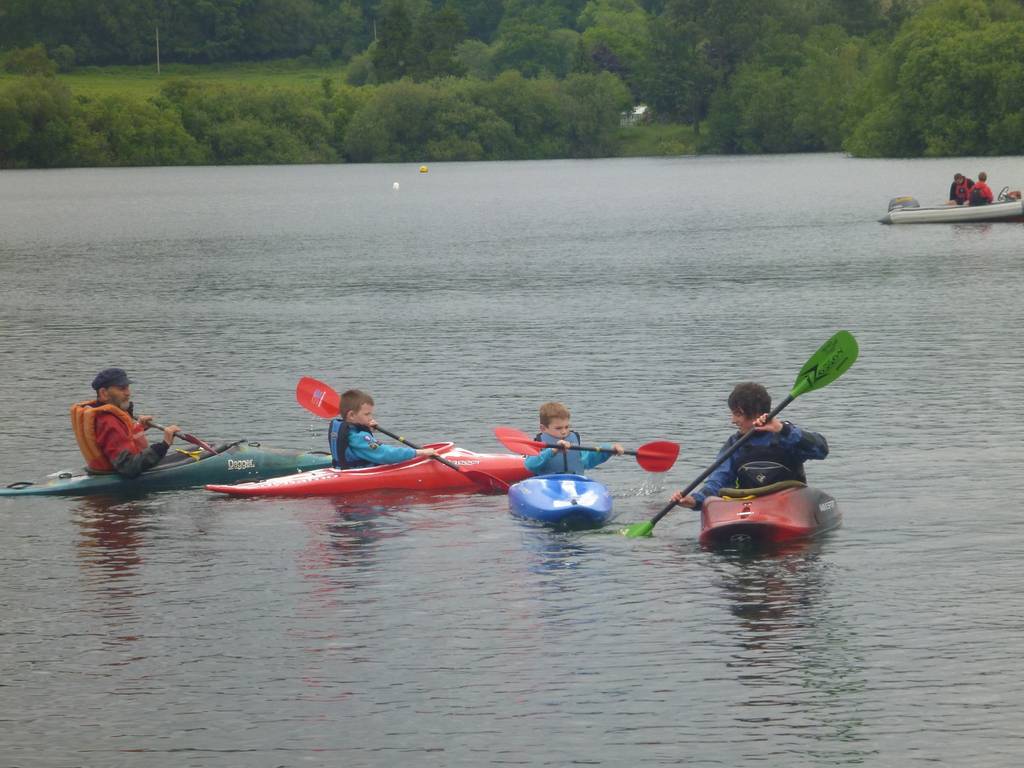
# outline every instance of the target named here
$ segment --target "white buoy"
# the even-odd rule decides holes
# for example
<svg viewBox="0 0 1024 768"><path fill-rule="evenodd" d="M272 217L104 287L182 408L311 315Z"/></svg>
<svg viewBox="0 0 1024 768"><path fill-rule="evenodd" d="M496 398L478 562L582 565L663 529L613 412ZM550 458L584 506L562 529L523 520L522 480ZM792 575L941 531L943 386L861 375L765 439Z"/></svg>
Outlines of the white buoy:
<svg viewBox="0 0 1024 768"><path fill-rule="evenodd" d="M399 191L400 186L399 182L395 181L392 187L395 192Z"/></svg>

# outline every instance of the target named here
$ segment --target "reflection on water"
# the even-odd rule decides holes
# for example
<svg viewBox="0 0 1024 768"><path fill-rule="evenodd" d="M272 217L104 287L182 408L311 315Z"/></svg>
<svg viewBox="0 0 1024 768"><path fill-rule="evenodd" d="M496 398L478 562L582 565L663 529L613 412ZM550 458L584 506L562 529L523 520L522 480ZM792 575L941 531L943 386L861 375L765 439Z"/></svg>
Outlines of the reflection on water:
<svg viewBox="0 0 1024 768"><path fill-rule="evenodd" d="M72 522L79 527L80 538L75 551L86 575L94 585L108 585L111 593L130 594L131 586L119 582L138 576L138 568L142 561L141 550L145 533L155 525L153 517L140 510L131 500L101 497L85 497L72 508Z"/></svg>
<svg viewBox="0 0 1024 768"><path fill-rule="evenodd" d="M548 527L517 519L513 522L521 531L521 539L524 550L528 555L529 570L534 573L541 573L576 569L590 550L585 540L578 534L554 531Z"/></svg>
<svg viewBox="0 0 1024 768"><path fill-rule="evenodd" d="M858 628L837 610L831 593L832 577L826 556L827 543L818 541L788 547L785 552L730 552L714 554L709 560L719 588L736 622L729 636L735 647L728 664L736 669L736 678L748 692L737 704L735 719L774 734L784 733L816 743L806 748L817 757L841 764L860 763L877 754L863 731L863 718L858 705L868 684L862 672L866 660L858 651Z"/></svg>
<svg viewBox="0 0 1024 768"><path fill-rule="evenodd" d="M150 591L141 572L145 559L143 553L148 545L147 539L158 526L154 514L132 500L103 497L86 497L77 501L72 508L72 523L78 527L79 535L75 550L81 573L80 583L86 610L101 620L104 650L97 658L98 665L116 667L144 661L146 657L129 650L138 644L145 630L143 619L146 607L139 602L146 599Z"/></svg>

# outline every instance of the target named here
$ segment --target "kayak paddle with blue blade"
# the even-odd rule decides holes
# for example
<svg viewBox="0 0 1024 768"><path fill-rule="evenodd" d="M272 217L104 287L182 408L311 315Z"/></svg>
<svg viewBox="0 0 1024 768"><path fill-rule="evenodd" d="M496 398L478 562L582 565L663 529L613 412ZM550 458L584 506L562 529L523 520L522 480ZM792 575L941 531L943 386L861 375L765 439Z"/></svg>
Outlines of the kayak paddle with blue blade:
<svg viewBox="0 0 1024 768"><path fill-rule="evenodd" d="M852 334L846 331L839 331L817 350L801 369L789 394L766 418L766 423L772 420L797 397L807 392L822 388L841 376L857 359L859 348ZM741 437L681 493L682 497L688 496L730 456L758 431L752 429ZM678 504L673 500L650 520L628 526L620 532L630 538L652 535L653 527Z"/></svg>

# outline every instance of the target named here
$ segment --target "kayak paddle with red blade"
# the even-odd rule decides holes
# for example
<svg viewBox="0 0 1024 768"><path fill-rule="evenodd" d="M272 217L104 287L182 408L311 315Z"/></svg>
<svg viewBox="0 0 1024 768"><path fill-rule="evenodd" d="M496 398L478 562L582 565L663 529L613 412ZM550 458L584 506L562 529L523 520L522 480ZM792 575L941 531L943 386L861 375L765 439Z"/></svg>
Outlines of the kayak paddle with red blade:
<svg viewBox="0 0 1024 768"><path fill-rule="evenodd" d="M626 450L623 454L635 456L638 464L647 472L666 472L673 466L681 448L677 443L667 441L655 441L640 446L636 451ZM510 427L500 426L493 429L499 441L509 449L529 455L536 455L540 450L554 447L545 443L531 439L527 434ZM615 453L614 449L597 446L570 445L571 450Z"/></svg>
<svg viewBox="0 0 1024 768"><path fill-rule="evenodd" d="M308 376L300 378L296 390L296 399L299 404L316 415L325 418L334 418L340 416L340 397L336 391L328 385L313 378ZM507 493L509 484L497 477L477 470L465 469L443 457L434 455L430 457L464 475L482 489L494 493ZM373 428L416 450L422 449L408 440L377 425Z"/></svg>
<svg viewBox="0 0 1024 768"><path fill-rule="evenodd" d="M190 434L182 432L178 432L176 436L207 451L212 455L216 455L217 452L214 448L204 441ZM163 431L165 427L151 421L150 424L153 428Z"/></svg>

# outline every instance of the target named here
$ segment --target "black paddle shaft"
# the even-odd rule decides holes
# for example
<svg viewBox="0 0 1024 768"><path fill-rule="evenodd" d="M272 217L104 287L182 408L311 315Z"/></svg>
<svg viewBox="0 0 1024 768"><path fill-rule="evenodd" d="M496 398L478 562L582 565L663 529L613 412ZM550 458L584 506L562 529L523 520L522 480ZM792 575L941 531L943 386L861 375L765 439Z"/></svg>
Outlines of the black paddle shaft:
<svg viewBox="0 0 1024 768"><path fill-rule="evenodd" d="M602 453L615 453L614 449L597 446L570 445L569 450L588 451ZM639 455L637 451L631 450L623 450L623 455L637 456ZM546 446L558 450L562 450L561 446L554 445Z"/></svg>
<svg viewBox="0 0 1024 768"><path fill-rule="evenodd" d="M757 430L753 428L735 442L727 451L720 456L692 482L682 491L682 496L686 497L714 472L724 461L732 455L753 436ZM794 398L790 395L785 398L768 416L765 423L772 421L782 410L792 402ZM673 500L655 516L651 519L650 524L655 524L678 504Z"/></svg>
<svg viewBox="0 0 1024 768"><path fill-rule="evenodd" d="M381 427L379 425L372 428L402 443L415 450L421 450L422 447L414 444L401 436ZM462 468L441 456L435 455L431 457L457 471L463 472Z"/></svg>

